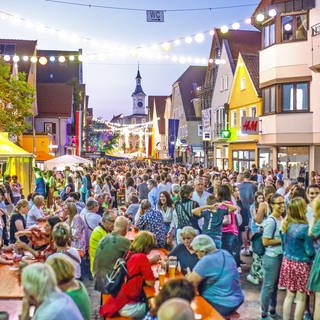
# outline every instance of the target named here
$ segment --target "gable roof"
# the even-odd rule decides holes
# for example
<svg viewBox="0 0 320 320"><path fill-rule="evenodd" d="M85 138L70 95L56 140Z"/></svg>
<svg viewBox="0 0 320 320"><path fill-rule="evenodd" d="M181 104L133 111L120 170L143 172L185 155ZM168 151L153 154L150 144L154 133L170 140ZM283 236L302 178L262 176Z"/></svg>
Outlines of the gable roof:
<svg viewBox="0 0 320 320"><path fill-rule="evenodd" d="M38 113L38 117L71 117L72 113L73 95L73 89L71 85L64 84L60 83L37 83L37 97Z"/></svg>
<svg viewBox="0 0 320 320"><path fill-rule="evenodd" d="M20 57L20 61L18 63L18 71L20 72L24 72L28 75L29 74L31 62L30 61L23 61L22 58L23 56L27 56L29 57L35 55L36 55L36 49L37 41L35 40L29 40L7 39L0 39L0 45L11 45L15 46L14 53L15 54Z"/></svg>
<svg viewBox="0 0 320 320"><path fill-rule="evenodd" d="M167 96L148 96L148 105L150 114L150 118L148 119L152 120L153 118L153 114L154 106L155 106L158 119L159 118L158 122L159 134L165 134L165 120L164 118L166 106L166 102Z"/></svg>
<svg viewBox="0 0 320 320"><path fill-rule="evenodd" d="M255 88L258 95L259 96L261 96L261 90L259 86L259 55L257 54L253 54L241 53L241 56L249 74Z"/></svg>
<svg viewBox="0 0 320 320"><path fill-rule="evenodd" d="M207 66L189 66L185 72L177 79L175 83L178 83L183 104L184 111L187 121L197 121L201 119L196 116L194 106L192 100L197 97L197 87L202 86L204 83L206 74Z"/></svg>

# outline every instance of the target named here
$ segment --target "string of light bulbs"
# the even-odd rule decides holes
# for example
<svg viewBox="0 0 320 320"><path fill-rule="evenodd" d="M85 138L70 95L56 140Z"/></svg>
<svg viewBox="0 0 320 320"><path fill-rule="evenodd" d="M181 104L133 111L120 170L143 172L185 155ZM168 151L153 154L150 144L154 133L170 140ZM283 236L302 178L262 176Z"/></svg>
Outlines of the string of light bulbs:
<svg viewBox="0 0 320 320"><path fill-rule="evenodd" d="M27 29L31 29L37 32L42 33L46 32L49 35L56 36L61 39L78 45L81 41L84 45L88 44L95 48L99 48L105 51L118 53L119 52L126 52L128 53L141 50L144 51L148 50L153 52L158 51L168 51L183 44L201 43L208 39L210 40L214 33L214 29L194 33L187 36L181 36L174 39L170 39L166 41L161 41L150 44L141 44L129 47L125 44L110 42L112 41L91 38L87 36L80 35L76 32L68 31L45 25L38 22L34 22L29 19L21 17L15 14L0 10L0 20L8 21L17 26L23 24ZM220 29L222 33L227 33L230 29L239 30L241 26L240 22L234 22L228 24L222 25ZM245 25L251 25L251 18L248 18L243 21Z"/></svg>
<svg viewBox="0 0 320 320"><path fill-rule="evenodd" d="M0 59L2 59L6 62L11 62L18 63L21 61L34 63L38 63L42 65L45 65L49 63L56 63L79 62L99 62L103 63L109 59L113 59L110 56L102 54L87 54L89 55L81 54L77 55L43 56L13 55L3 54L5 55L0 55ZM206 65L209 63L223 64L226 61L218 59L215 60L202 57L196 57L181 55L171 55L158 53L152 54L136 53L129 56L136 58L144 58L149 60L162 61L166 61L174 63L185 64ZM118 56L117 58L122 58Z"/></svg>

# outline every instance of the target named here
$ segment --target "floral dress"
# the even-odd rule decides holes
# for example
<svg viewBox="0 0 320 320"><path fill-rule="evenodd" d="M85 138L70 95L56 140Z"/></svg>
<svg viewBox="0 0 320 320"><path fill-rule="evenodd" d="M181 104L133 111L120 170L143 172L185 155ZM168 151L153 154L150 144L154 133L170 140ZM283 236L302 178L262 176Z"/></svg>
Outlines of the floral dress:
<svg viewBox="0 0 320 320"><path fill-rule="evenodd" d="M84 253L86 253L87 247L87 242L88 244L86 232L85 223L80 214L76 214L73 219L70 226L72 235L71 246L77 249L81 249Z"/></svg>

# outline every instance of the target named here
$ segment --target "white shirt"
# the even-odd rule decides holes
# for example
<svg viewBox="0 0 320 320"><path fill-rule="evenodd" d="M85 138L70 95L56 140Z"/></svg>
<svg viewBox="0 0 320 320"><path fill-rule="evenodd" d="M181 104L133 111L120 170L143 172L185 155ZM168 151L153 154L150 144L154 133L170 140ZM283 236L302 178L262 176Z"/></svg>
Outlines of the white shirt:
<svg viewBox="0 0 320 320"><path fill-rule="evenodd" d="M44 217L44 215L41 209L40 209L35 205L33 205L29 211L27 215L27 220L26 227L29 228L34 225L37 224L37 220Z"/></svg>
<svg viewBox="0 0 320 320"><path fill-rule="evenodd" d="M200 207L204 206L208 203L206 203L207 198L211 195L209 192L205 191L204 190L201 196L196 192L198 191L194 191L192 194L192 200L197 202L198 203Z"/></svg>

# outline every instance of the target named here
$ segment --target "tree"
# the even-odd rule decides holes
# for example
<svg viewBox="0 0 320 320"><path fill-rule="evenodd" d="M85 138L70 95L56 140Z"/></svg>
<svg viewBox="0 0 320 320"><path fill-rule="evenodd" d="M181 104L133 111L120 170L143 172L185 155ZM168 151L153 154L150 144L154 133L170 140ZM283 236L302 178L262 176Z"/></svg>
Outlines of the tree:
<svg viewBox="0 0 320 320"><path fill-rule="evenodd" d="M16 76L12 76L10 71L11 67L10 65L1 60L0 61L0 131L8 132L10 136L18 136L23 133L26 129L30 127L29 123L24 120L34 114L32 112L35 92L34 88L26 82L26 74L19 72Z"/></svg>

